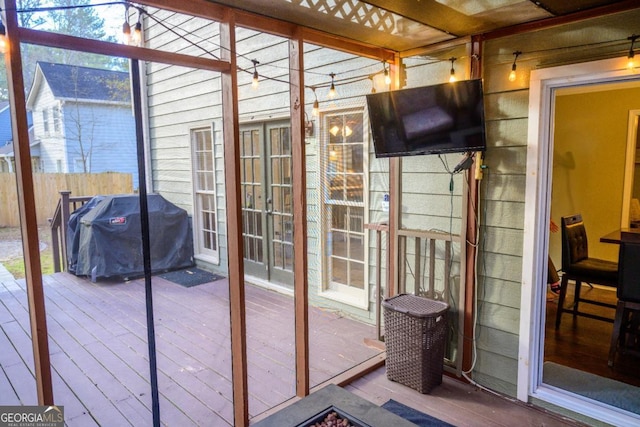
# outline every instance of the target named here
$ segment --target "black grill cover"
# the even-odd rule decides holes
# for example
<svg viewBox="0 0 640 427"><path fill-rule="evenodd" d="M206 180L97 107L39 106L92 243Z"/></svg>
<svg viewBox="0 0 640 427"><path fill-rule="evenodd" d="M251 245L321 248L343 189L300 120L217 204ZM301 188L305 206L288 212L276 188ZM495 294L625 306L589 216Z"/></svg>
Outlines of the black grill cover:
<svg viewBox="0 0 640 427"><path fill-rule="evenodd" d="M92 209L98 205L104 198L104 196L95 196L90 200L79 208L74 211L70 216L68 221L66 235L67 246L66 250L67 254L68 270L73 273L75 273L79 248L79 239L80 235L79 230L79 223L81 218Z"/></svg>
<svg viewBox="0 0 640 427"><path fill-rule="evenodd" d="M80 216L75 232L78 240L76 261L73 272L77 275L91 276L92 279L115 277L129 278L144 275L141 232L139 195L112 195L102 197L93 207L86 208L84 215ZM193 266L193 245L190 221L186 211L176 206L157 194L149 194L147 198L149 215L151 268L153 273L189 267Z"/></svg>

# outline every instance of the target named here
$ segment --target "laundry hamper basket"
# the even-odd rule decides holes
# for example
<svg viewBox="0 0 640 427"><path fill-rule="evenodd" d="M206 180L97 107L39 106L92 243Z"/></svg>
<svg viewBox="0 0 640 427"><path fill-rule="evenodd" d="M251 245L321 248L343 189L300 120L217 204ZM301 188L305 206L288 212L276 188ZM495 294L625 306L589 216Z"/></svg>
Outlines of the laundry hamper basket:
<svg viewBox="0 0 640 427"><path fill-rule="evenodd" d="M400 294L383 301L386 351L387 352L386 365L387 378L412 388L422 393L428 393L436 386L441 384L443 371L445 339L447 334L447 314L449 307L446 303L408 294Z"/></svg>

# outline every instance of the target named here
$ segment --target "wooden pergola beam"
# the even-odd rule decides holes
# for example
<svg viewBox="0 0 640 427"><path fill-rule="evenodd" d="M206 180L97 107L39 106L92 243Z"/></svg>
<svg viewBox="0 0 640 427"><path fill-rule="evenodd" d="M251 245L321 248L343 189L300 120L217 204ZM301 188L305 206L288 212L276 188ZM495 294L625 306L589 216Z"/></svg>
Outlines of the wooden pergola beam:
<svg viewBox="0 0 640 427"><path fill-rule="evenodd" d="M227 61L194 56L174 53L140 47L124 45L61 34L24 28L17 28L17 35L22 43L29 43L63 49L75 50L92 53L169 64L195 68L224 73L230 71L230 63Z"/></svg>

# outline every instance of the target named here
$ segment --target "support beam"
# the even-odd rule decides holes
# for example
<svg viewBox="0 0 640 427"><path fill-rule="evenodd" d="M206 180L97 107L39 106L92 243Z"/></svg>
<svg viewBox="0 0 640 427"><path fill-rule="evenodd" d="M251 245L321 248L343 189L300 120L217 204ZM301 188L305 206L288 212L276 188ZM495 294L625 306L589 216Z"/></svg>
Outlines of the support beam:
<svg viewBox="0 0 640 427"><path fill-rule="evenodd" d="M306 190L306 169L304 97L304 43L300 35L289 40L289 66L291 122L293 177L293 216L294 270L295 331L296 365L296 395L300 397L308 396L310 387L309 372L309 333L308 310L308 279L307 270L308 260L307 241Z"/></svg>
<svg viewBox="0 0 640 427"><path fill-rule="evenodd" d="M51 47L133 59L176 65L218 72L229 72L230 64L226 61L168 52L140 47L123 45L115 43L97 40L93 40L62 34L23 28L18 28L18 35L21 42Z"/></svg>
<svg viewBox="0 0 640 427"><path fill-rule="evenodd" d="M235 54L236 50L235 23L230 12L228 18L220 27L220 40L223 58L231 63L231 72L221 74L222 87L223 123L225 186L226 191L225 195L227 216L228 272L230 313L232 365L232 375L234 418L234 425L238 427L249 427L248 396L245 297L242 227L240 157L240 145L238 115L237 59Z"/></svg>
<svg viewBox="0 0 640 427"><path fill-rule="evenodd" d="M462 363L462 371L469 371L473 364L474 318L476 291L476 266L477 248L476 243L478 239L478 214L477 209L479 197L479 182L475 177L473 169L467 173L468 199L466 206L466 240L460 244L466 244L465 255L465 287L460 291L465 293L464 304L463 332L463 336L468 338L463 340ZM473 37L470 44L470 54L472 58L470 62L470 77L473 79L482 78L481 64L482 44L478 37ZM476 156L476 162L482 154L478 152Z"/></svg>
<svg viewBox="0 0 640 427"><path fill-rule="evenodd" d="M16 168L17 195L22 236L28 302L38 402L39 405L54 405L44 296L40 255L38 229L31 161L25 95L19 37L13 37L17 33L18 23L15 0L4 0L3 9L6 13L4 20L8 42L8 51L5 55L5 60L9 93Z"/></svg>
<svg viewBox="0 0 640 427"><path fill-rule="evenodd" d="M399 214L401 211L401 168L402 162L400 157L393 157L389 159L389 190L390 196L388 245L387 250L388 254L387 287L387 297L395 296L399 290L399 284L404 279L399 279L398 274L399 270L398 265L398 231L400 224ZM394 64L391 68L392 86L390 89L401 89L404 73L402 70L402 62L399 55L395 55Z"/></svg>

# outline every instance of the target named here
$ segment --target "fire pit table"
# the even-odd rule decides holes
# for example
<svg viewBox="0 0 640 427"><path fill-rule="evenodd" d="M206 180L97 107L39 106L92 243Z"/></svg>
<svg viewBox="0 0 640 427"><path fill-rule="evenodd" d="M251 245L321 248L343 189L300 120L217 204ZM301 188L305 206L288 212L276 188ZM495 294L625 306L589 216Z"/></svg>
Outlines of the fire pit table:
<svg viewBox="0 0 640 427"><path fill-rule="evenodd" d="M416 425L393 413L335 385L328 385L320 390L254 424L253 427L309 427L323 421L330 413L335 413L337 417L348 420L350 425L356 427L414 427Z"/></svg>

